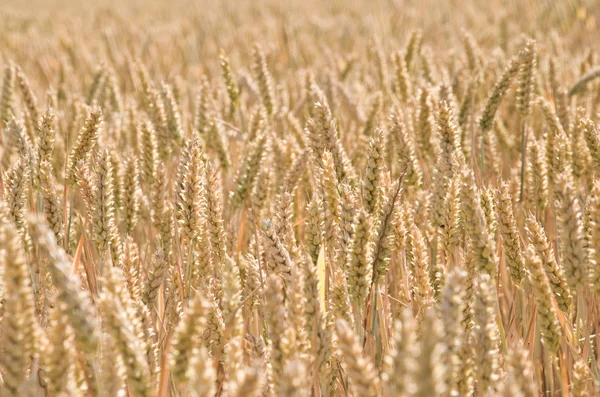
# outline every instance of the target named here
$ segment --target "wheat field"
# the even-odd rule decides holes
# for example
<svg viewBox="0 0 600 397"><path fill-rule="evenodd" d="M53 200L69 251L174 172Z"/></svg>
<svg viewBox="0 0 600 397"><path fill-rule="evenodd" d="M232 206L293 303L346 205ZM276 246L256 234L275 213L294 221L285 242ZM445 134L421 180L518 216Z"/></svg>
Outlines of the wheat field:
<svg viewBox="0 0 600 397"><path fill-rule="evenodd" d="M600 34L600 4L593 0L419 0L159 1L2 0L0 8L0 397L35 396L279 397L600 396Z"/></svg>

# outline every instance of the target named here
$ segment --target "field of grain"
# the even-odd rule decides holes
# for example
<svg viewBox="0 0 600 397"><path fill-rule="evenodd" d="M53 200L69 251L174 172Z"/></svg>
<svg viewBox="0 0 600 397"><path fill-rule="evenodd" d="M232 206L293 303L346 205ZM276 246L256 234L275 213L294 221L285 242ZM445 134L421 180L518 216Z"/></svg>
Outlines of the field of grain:
<svg viewBox="0 0 600 397"><path fill-rule="evenodd" d="M516 0L238 1L1 0L0 5L0 396L317 397L600 396L600 124L600 4L594 0Z"/></svg>

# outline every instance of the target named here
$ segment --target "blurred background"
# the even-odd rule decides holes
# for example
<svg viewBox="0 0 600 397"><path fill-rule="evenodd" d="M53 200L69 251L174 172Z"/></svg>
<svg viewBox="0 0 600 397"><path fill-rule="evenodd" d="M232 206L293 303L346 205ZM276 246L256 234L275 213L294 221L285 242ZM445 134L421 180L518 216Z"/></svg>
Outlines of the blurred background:
<svg viewBox="0 0 600 397"><path fill-rule="evenodd" d="M464 0L390 0L384 1L336 0L327 2L314 0L202 1L174 0L99 0L94 2L69 0L46 1L42 0L4 1L0 2L0 65L12 59L27 73L39 74L33 87L41 96L49 86L60 89L60 85L88 84L100 62L108 62L119 73L127 70L132 60L144 62L151 74L171 78L178 76L187 81L196 82L202 74L219 74L218 52L223 49L234 65L245 65L254 43L261 43L277 78L313 66L343 66L349 60L372 56L372 47L380 48L387 54L404 47L411 32L420 28L424 54L441 62L457 56L460 47L448 45L461 40L463 30L470 31L481 49L494 49L499 61L512 54L521 41L509 39L526 35L536 39L544 51L571 55L557 59L571 60L578 65L587 57L590 65L596 63L595 45L598 41L600 2L593 0ZM572 65L559 65L566 74L562 77L573 81Z"/></svg>

